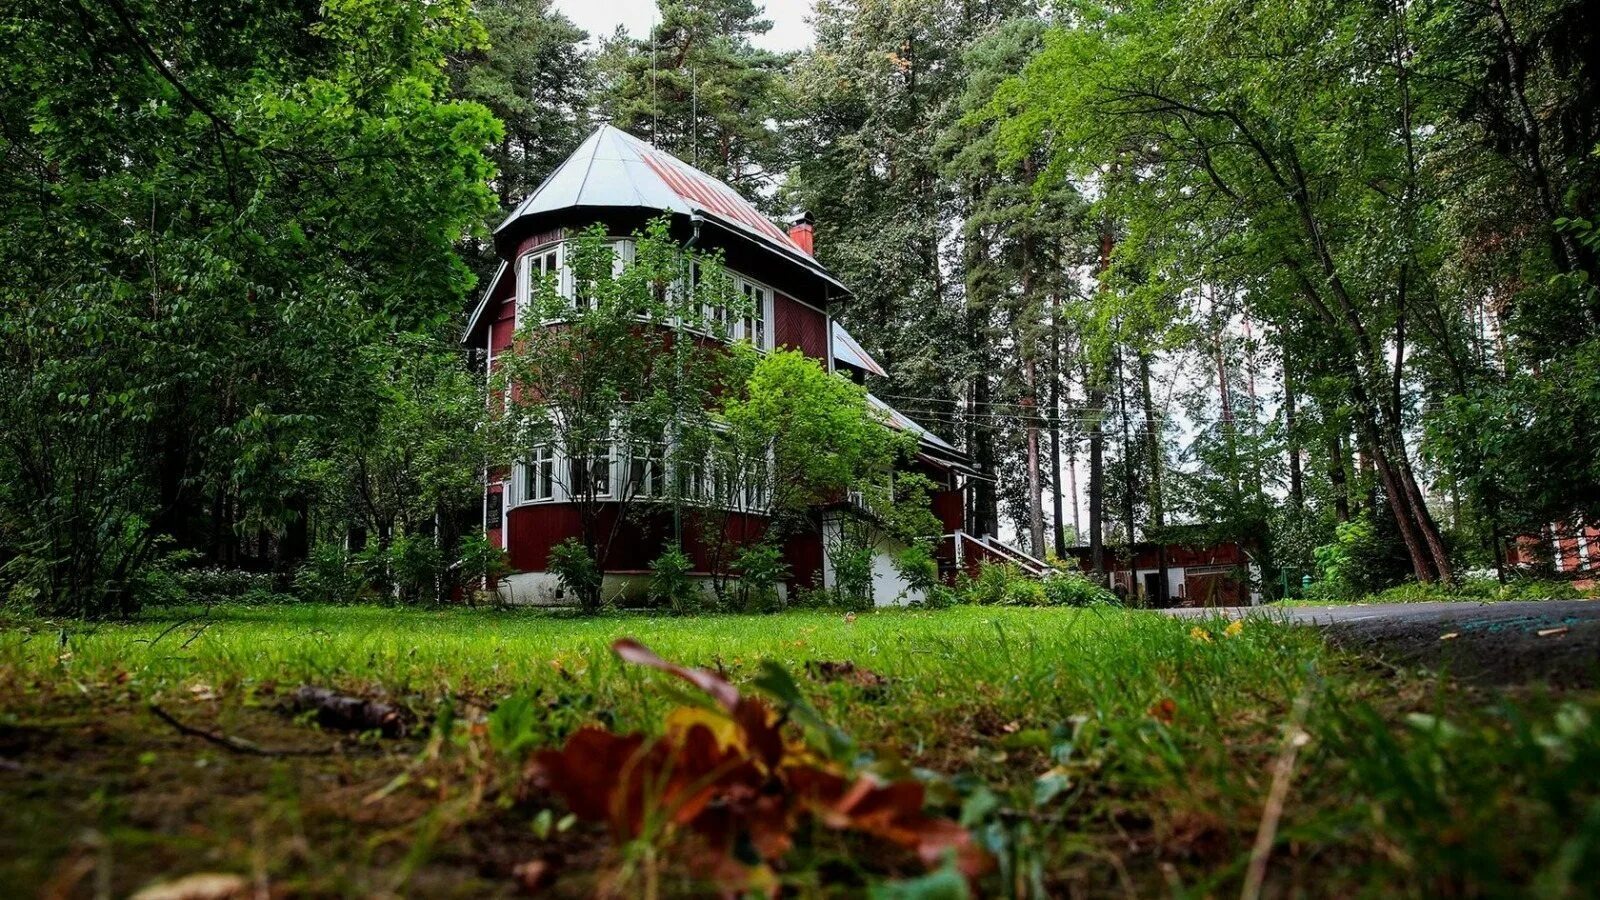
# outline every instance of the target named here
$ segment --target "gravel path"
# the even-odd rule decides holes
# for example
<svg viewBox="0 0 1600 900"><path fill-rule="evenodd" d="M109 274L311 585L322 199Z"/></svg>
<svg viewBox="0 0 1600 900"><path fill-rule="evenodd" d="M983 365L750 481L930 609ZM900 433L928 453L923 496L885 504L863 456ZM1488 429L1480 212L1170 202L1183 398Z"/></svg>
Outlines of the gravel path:
<svg viewBox="0 0 1600 900"><path fill-rule="evenodd" d="M1344 648L1369 653L1393 663L1441 669L1485 683L1506 684L1543 681L1562 687L1600 687L1600 600L1485 603L1461 602L1281 607L1277 606L1165 610L1178 617L1243 616L1259 615L1324 629L1330 641Z"/></svg>

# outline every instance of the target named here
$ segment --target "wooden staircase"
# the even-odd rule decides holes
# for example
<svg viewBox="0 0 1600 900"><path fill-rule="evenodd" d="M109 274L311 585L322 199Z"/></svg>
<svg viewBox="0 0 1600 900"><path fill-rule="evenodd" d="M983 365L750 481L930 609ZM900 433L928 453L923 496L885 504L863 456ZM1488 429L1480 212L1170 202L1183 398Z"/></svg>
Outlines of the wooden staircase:
<svg viewBox="0 0 1600 900"><path fill-rule="evenodd" d="M952 542L955 566L959 569L974 573L982 562L1011 564L1032 577L1044 577L1052 572L1049 564L991 535L979 536L959 530L943 537Z"/></svg>

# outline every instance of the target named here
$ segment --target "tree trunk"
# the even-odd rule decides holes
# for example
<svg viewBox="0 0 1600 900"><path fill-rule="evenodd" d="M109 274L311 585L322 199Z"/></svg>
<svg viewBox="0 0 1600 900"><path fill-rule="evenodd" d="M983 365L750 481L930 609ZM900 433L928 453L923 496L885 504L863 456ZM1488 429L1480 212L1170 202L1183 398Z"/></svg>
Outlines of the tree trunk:
<svg viewBox="0 0 1600 900"><path fill-rule="evenodd" d="M993 426L989 417L991 398L988 326L988 299L981 295L978 276L987 255L980 228L971 228L966 231L963 247L963 266L967 274L965 289L967 337L974 361L969 392L967 440L976 468L991 480L978 479L974 481L967 518L967 531L977 535L995 534L997 530L998 500L995 487L996 461ZM968 200L972 207L976 207L981 191L974 187Z"/></svg>
<svg viewBox="0 0 1600 900"><path fill-rule="evenodd" d="M1157 583L1156 596L1152 599L1156 606L1164 607L1170 604L1170 585L1168 581L1168 566L1167 543L1164 533L1164 509L1162 493L1162 454L1152 400L1149 353L1141 351L1139 357L1142 402L1144 407L1145 435L1146 450L1149 456L1150 482L1148 497L1150 508L1150 519L1156 544L1157 564Z"/></svg>
<svg viewBox="0 0 1600 900"><path fill-rule="evenodd" d="M1038 410L1034 400L1036 393L1036 364L1031 358L1024 363L1024 377L1026 392L1022 409L1027 417L1026 434L1026 457L1028 500L1028 522L1030 541L1030 552L1036 557L1041 558L1045 555L1039 430L1038 423Z"/></svg>
<svg viewBox="0 0 1600 900"><path fill-rule="evenodd" d="M1067 555L1067 545L1064 529L1060 420L1062 414L1060 397L1061 377L1061 343L1057 318L1053 309L1051 326L1052 338L1051 377L1049 396L1050 408L1050 464L1052 491L1052 509L1054 532L1054 548L1057 558L1064 560ZM1056 295L1053 306L1060 307L1060 297Z"/></svg>
<svg viewBox="0 0 1600 900"><path fill-rule="evenodd" d="M1125 375L1121 350L1117 349L1115 359L1117 389L1121 426L1121 446L1124 475L1123 506L1125 533L1126 562L1129 574L1129 597L1138 597L1138 586L1136 582L1136 502L1137 482L1133 456L1133 446Z"/></svg>
<svg viewBox="0 0 1600 900"><path fill-rule="evenodd" d="M1032 234L1024 233L1021 243L1021 310L1014 325L1016 332L1016 345L1023 355L1025 391L1022 406L1026 418L1026 442L1028 497L1028 522L1032 553L1037 559L1045 556L1044 520L1042 490L1039 416L1038 411L1038 341L1033 267L1034 259ZM1024 175L1031 180L1031 159L1024 163Z"/></svg>
<svg viewBox="0 0 1600 900"><path fill-rule="evenodd" d="M1330 479L1337 521L1342 524L1351 520L1351 512L1343 439L1337 431L1330 429L1327 438L1327 446Z"/></svg>
<svg viewBox="0 0 1600 900"><path fill-rule="evenodd" d="M1284 397L1285 434L1288 457L1289 489L1290 499L1294 509L1298 511L1304 508L1303 478L1300 445L1297 433L1297 399L1287 349L1284 349L1282 370Z"/></svg>
<svg viewBox="0 0 1600 900"><path fill-rule="evenodd" d="M1089 418L1088 537L1093 572L1104 583L1106 573L1104 546L1104 437L1103 418L1106 396L1102 382L1092 379L1086 392Z"/></svg>

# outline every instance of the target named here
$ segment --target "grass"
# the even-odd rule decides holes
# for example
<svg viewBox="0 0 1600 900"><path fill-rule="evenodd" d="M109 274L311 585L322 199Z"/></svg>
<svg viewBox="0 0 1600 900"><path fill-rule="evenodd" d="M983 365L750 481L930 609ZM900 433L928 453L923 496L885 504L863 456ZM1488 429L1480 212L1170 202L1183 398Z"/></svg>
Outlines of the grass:
<svg viewBox="0 0 1600 900"><path fill-rule="evenodd" d="M446 704L469 722L513 691L537 694L536 744L553 745L587 721L652 732L679 698L659 674L620 665L606 647L625 634L678 661L723 668L740 683L767 657L793 671L820 710L871 752L881 770L924 773L933 803L954 814L983 784L997 802L966 808L1003 863L984 893L1237 893L1252 886L1251 859L1277 770L1289 759L1285 734L1307 733L1287 774L1280 821L1266 836L1265 894L1581 892L1600 877L1600 705L1593 694L1556 695L1533 687L1491 693L1422 673L1399 672L1329 651L1315 633L1253 618L1232 636L1221 624L1121 611L960 607L948 610L674 618L630 614L586 620L527 610L416 610L308 605L171 610L120 626L11 621L0 635L0 759L17 763L0 769L0 891L72 882L82 892L98 881L122 895L166 872L232 871L291 895L481 895L513 892L517 865L532 858L554 862L559 893L588 894L620 857L602 834L583 827L553 833L543 799L515 794L518 760L493 753L468 730L445 742L374 740L329 757L265 758L241 755L175 732L146 711L153 701L191 725L277 748L330 747L335 739L275 710L285 690L305 682L391 698L429 719ZM784 880L798 894L847 893L917 870L870 847L820 832L802 840ZM806 676L806 662L847 659L890 679L880 691ZM1037 804L1040 775L1060 790ZM677 893L698 890L681 879L667 883Z"/></svg>

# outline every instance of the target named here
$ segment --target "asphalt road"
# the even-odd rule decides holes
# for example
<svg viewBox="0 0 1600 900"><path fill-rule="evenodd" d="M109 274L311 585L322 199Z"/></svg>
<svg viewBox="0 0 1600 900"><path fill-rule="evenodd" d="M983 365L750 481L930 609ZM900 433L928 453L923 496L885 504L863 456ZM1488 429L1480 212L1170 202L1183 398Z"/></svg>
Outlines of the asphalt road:
<svg viewBox="0 0 1600 900"><path fill-rule="evenodd" d="M1563 687L1600 687L1600 600L1484 603L1452 602L1324 606L1277 606L1166 610L1179 617L1261 616L1324 629L1330 642L1353 651L1371 654L1392 663L1445 670L1462 677L1494 684L1544 682Z"/></svg>

